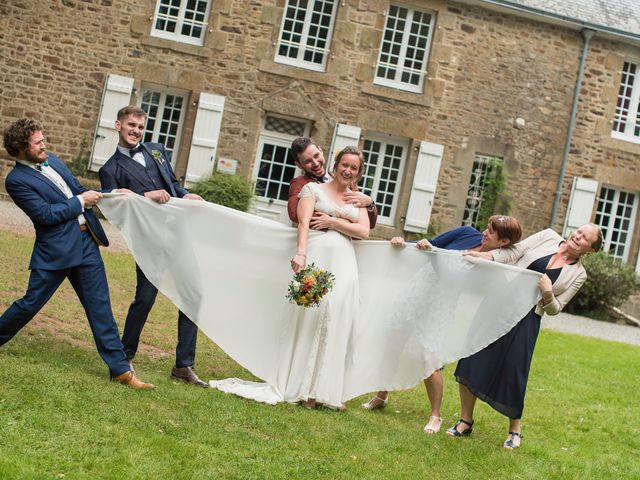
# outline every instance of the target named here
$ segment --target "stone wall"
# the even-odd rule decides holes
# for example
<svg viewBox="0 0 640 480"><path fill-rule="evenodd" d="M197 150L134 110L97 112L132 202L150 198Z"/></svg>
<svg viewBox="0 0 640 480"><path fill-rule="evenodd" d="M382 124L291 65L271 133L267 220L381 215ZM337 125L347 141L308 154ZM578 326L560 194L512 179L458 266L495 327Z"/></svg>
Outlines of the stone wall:
<svg viewBox="0 0 640 480"><path fill-rule="evenodd" d="M0 38L4 68L0 73L0 86L3 91L0 118L2 125L22 116L34 116L44 121L49 147L67 160L76 155L82 138L93 139L105 77L110 72L135 78L133 102L143 82L187 90L190 98L176 171L179 176L185 172L198 94L204 91L227 97L217 156L239 160L239 173L248 176L252 172L265 113L289 115L313 121L312 134L328 151L335 122L357 125L365 132L377 132L408 139L413 147L408 159L394 228L379 227L375 233L382 237L401 232L414 173L419 141L425 140L446 146L432 215L446 228L460 225L474 153L502 156L506 160L514 214L522 220L527 234L549 225L582 45L580 32L446 0L402 1L407 5L433 12L437 16L423 94L413 94L372 84L388 1L380 0L347 0L340 3L327 69L323 74L273 62L285 0L250 1L214 0L203 48L149 36L155 1L67 0L48 1L22 0L0 6ZM640 190L638 146L609 138L621 66L626 57L640 59L639 49L595 37L589 54L573 143L563 190L557 228L562 226L573 176L586 176L621 187ZM524 119L525 128L515 128L515 118ZM6 152L0 166L7 169Z"/></svg>

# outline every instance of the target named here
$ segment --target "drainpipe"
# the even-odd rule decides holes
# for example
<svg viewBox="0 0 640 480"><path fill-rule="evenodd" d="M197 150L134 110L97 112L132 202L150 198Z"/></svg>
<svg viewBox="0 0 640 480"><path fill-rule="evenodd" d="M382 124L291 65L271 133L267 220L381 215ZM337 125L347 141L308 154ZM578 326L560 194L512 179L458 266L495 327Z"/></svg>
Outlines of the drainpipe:
<svg viewBox="0 0 640 480"><path fill-rule="evenodd" d="M551 220L549 227L553 230L555 227L562 190L569 153L575 122L576 112L580 94L580 90L583 79L584 68L588 52L590 40L596 31L586 28L581 31L583 38L583 46L572 105L569 124L566 136L560 172L558 179L552 210Z"/></svg>

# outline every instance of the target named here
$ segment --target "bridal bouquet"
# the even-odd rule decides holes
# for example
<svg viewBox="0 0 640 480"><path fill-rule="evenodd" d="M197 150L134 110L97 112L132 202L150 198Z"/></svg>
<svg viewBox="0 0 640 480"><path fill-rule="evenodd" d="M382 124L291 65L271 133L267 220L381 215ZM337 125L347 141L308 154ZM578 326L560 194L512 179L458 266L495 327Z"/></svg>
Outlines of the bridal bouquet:
<svg viewBox="0 0 640 480"><path fill-rule="evenodd" d="M287 297L290 302L305 307L311 307L318 306L323 297L333 288L335 279L334 275L327 271L317 267L312 263L293 276L293 280L289 283Z"/></svg>

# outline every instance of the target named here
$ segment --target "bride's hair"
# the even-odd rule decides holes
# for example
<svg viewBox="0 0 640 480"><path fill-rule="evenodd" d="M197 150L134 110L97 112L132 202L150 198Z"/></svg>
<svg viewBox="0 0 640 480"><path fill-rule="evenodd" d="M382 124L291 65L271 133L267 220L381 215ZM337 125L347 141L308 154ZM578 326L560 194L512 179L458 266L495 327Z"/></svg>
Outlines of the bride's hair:
<svg viewBox="0 0 640 480"><path fill-rule="evenodd" d="M365 161L363 153L358 147L352 146L346 146L338 152L336 156L334 165L333 170L335 172L341 160L345 155L350 154L358 156L360 163L358 170L357 178L354 182L354 187L362 176L364 172L365 168Z"/></svg>

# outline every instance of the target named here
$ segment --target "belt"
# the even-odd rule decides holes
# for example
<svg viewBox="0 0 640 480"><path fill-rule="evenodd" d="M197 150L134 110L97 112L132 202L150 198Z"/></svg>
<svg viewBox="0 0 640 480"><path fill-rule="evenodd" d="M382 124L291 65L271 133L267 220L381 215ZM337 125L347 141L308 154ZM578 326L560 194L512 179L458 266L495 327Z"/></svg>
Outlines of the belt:
<svg viewBox="0 0 640 480"><path fill-rule="evenodd" d="M84 231L88 230L88 226L85 224L79 224L80 231Z"/></svg>

